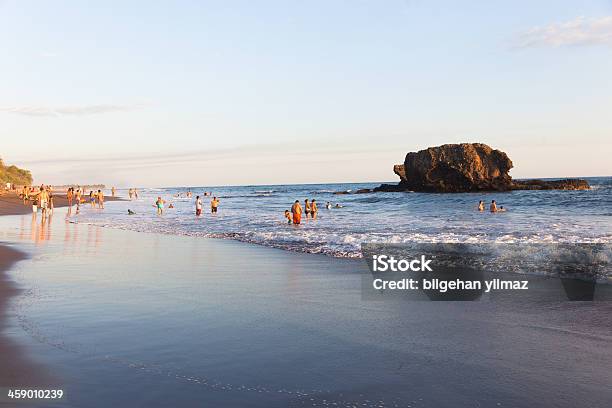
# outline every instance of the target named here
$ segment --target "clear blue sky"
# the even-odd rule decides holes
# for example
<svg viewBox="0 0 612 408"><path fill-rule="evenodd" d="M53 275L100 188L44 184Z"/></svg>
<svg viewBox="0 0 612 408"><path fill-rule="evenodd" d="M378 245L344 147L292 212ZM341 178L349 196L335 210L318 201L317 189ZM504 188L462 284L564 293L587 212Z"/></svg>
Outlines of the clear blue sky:
<svg viewBox="0 0 612 408"><path fill-rule="evenodd" d="M0 154L5 161L31 168L39 183L97 182L127 186L250 184L393 180L392 164L402 162L406 152L444 143L481 141L507 152L515 163L513 177L538 177L612 175L612 3L608 1L437 1L397 0L253 1L46 1L0 0Z"/></svg>

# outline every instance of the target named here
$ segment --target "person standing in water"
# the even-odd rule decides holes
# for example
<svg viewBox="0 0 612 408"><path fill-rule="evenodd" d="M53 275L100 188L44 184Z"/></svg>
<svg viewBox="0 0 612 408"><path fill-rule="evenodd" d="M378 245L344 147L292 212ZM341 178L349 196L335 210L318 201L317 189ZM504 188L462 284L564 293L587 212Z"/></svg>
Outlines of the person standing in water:
<svg viewBox="0 0 612 408"><path fill-rule="evenodd" d="M315 199L312 199L311 204L311 215L313 219L316 219L318 210L317 204Z"/></svg>
<svg viewBox="0 0 612 408"><path fill-rule="evenodd" d="M217 212L220 201L218 200L216 196L211 200L211 213L216 214Z"/></svg>
<svg viewBox="0 0 612 408"><path fill-rule="evenodd" d="M202 212L202 210L203 204L201 199L200 196L196 196L196 216L200 216Z"/></svg>
<svg viewBox="0 0 612 408"><path fill-rule="evenodd" d="M495 200L492 200L490 207L490 211L492 212L496 212L498 211L497 207L496 202Z"/></svg>
<svg viewBox="0 0 612 408"><path fill-rule="evenodd" d="M485 206L483 201L481 199L478 204L478 211L483 212L485 210Z"/></svg>
<svg viewBox="0 0 612 408"><path fill-rule="evenodd" d="M165 202L159 195L155 203L155 205L157 208L157 214L159 215L163 215L164 204Z"/></svg>
<svg viewBox="0 0 612 408"><path fill-rule="evenodd" d="M104 209L104 195L102 191L103 190L98 190L97 195L98 204L98 208L103 209Z"/></svg>
<svg viewBox="0 0 612 408"><path fill-rule="evenodd" d="M299 200L296 200L292 207L291 206L291 211L293 218L293 224L298 225L301 223L302 208L300 205Z"/></svg>
<svg viewBox="0 0 612 408"><path fill-rule="evenodd" d="M111 193L112 197L115 197L116 191L115 187L113 186L111 189Z"/></svg>
<svg viewBox="0 0 612 408"><path fill-rule="evenodd" d="M284 214L285 218L286 219L288 224L292 224L292 219L291 214L289 210L285 210Z"/></svg>
<svg viewBox="0 0 612 408"><path fill-rule="evenodd" d="M308 199L305 199L304 203L304 207L305 217L308 218L308 217L311 213L311 206Z"/></svg>

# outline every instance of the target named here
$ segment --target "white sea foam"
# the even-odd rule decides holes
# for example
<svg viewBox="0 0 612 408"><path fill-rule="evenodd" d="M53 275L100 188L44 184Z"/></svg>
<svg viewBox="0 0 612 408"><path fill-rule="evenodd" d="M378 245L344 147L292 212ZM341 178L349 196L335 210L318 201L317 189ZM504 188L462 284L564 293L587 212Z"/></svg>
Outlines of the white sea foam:
<svg viewBox="0 0 612 408"><path fill-rule="evenodd" d="M104 211L83 206L80 214L70 219L79 222L137 231L232 239L301 252L319 253L342 257L361 257L361 244L369 242L392 243L421 242L494 243L542 243L563 242L612 243L612 226L609 207L612 197L609 179L603 179L593 191L534 191L491 194L457 194L389 193L367 196L354 194L334 195L334 191L353 191L374 186L365 184L278 186L267 188L241 187L211 187L159 189L143 189L138 200L110 203ZM302 203L305 198L314 199L320 204L318 220L304 219L300 226L287 225L282 213L298 198ZM203 195L204 190L222 198L219 213L214 216L205 211L203 217L194 217L194 201L197 194L206 200L211 198ZM509 211L503 213L477 212L475 207L479 199L495 199ZM166 210L162 217L157 216L152 205L156 197L161 196L176 208ZM175 198L175 194L184 193L191 189L194 198ZM325 203L329 201L334 205L339 202L343 207L326 210ZM127 215L127 208L136 211L136 215Z"/></svg>

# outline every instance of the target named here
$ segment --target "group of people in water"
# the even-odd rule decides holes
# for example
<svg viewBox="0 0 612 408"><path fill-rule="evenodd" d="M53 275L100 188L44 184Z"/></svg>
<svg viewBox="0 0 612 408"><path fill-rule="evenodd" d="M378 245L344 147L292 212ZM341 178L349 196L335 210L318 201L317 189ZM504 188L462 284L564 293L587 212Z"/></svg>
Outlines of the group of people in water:
<svg viewBox="0 0 612 408"><path fill-rule="evenodd" d="M507 210L502 206L497 206L496 200L492 200L490 205L489 208L490 212L494 213L497 212L504 212ZM484 203L481 199L478 204L478 211L483 212L485 211L485 205Z"/></svg>
<svg viewBox="0 0 612 408"><path fill-rule="evenodd" d="M158 196L153 206L157 209L157 215L163 215L166 202L161 196ZM202 216L203 202L200 196L198 194L195 201L195 212L196 216ZM212 214L217 214L220 203L220 200L215 196L210 200L210 208ZM191 198L192 194L190 191L186 193L186 197ZM128 210L128 214L131 215L136 214L132 210ZM170 203L168 207L170 209L174 208L174 204ZM209 196L212 194L206 191L203 196ZM176 197L180 197L180 193L174 196Z"/></svg>
<svg viewBox="0 0 612 408"><path fill-rule="evenodd" d="M284 215L287 222L289 224L299 225L301 223L302 215L303 213L307 219L308 218L316 219L318 212L318 205L316 199L309 200L305 199L303 209L298 199L295 201L290 210L285 210ZM332 208L332 204L328 201L324 207L328 210ZM336 203L335 208L343 208L340 204Z"/></svg>
<svg viewBox="0 0 612 408"><path fill-rule="evenodd" d="M74 202L76 202L77 212L80 210L80 205L89 202L91 207L92 208L96 208L96 204L99 209L104 209L104 194L102 190L98 188L97 192L93 190L90 190L88 197L84 197L84 193L83 189L78 185L77 188L71 187L67 190L66 196L68 201L68 207L72 208Z"/></svg>

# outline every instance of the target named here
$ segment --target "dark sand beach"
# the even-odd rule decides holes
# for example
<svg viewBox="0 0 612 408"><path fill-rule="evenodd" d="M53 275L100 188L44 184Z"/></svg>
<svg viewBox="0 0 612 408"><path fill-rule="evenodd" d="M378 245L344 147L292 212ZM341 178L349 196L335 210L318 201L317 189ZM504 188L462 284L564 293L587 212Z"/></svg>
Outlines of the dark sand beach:
<svg viewBox="0 0 612 408"><path fill-rule="evenodd" d="M57 375L67 397L53 406L96 407L191 407L212 406L235 407L294 407L311 406L342 407L608 407L612 397L610 385L612 308L611 302L439 302L415 302L364 299L360 288L364 261L290 252L231 241L119 230L66 222L58 211L45 227L29 216L0 217L0 229L5 240L21 247L33 258L20 262L10 275L19 285L33 290L18 296L14 318L8 318L12 341L25 345L35 359Z"/></svg>
<svg viewBox="0 0 612 408"><path fill-rule="evenodd" d="M20 291L16 287L14 283L7 276L7 271L18 261L25 259L25 254L16 250L12 247L0 244L0 368L0 387L12 387L39 385L48 383L49 377L44 367L32 363L26 356L25 351L14 342L6 338L4 332L7 328L6 322L8 315L8 304L12 298L18 295Z"/></svg>
<svg viewBox="0 0 612 408"><path fill-rule="evenodd" d="M10 191L12 192L2 192L0 195L0 215L7 215L30 214L32 213L32 205L30 204L24 205L22 200L16 192ZM54 197L54 204L55 208L67 207L68 203L65 192L55 192ZM122 199L117 197L105 196L105 202L117 201Z"/></svg>

